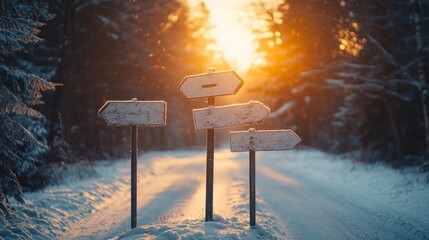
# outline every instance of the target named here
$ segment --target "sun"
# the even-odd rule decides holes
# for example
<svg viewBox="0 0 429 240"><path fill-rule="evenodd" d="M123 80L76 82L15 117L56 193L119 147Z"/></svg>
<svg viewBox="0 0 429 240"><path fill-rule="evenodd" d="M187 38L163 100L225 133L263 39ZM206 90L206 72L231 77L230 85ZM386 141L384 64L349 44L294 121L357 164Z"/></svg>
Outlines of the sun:
<svg viewBox="0 0 429 240"><path fill-rule="evenodd" d="M203 0L210 12L210 21L214 28L212 29L213 37L216 41L216 48L222 52L223 56L230 65L235 70L240 73L244 73L247 72L256 58L256 47L253 35L250 29L246 28L245 23L239 18L243 18L244 14L243 9L249 4L249 0ZM192 2L200 2L196 0L189 0Z"/></svg>
<svg viewBox="0 0 429 240"><path fill-rule="evenodd" d="M253 36L249 33L243 29L242 30L238 24L230 24L226 21L221 20L216 22L216 29L212 32L214 32L214 37L216 41L219 48L230 65L240 72L246 72L250 67L254 60L255 56L255 49Z"/></svg>

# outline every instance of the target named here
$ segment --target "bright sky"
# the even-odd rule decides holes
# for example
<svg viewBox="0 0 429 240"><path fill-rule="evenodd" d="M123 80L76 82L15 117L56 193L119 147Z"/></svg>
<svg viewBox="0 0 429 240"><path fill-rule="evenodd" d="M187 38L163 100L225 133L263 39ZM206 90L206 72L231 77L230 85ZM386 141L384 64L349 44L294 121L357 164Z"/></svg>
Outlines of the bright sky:
<svg viewBox="0 0 429 240"><path fill-rule="evenodd" d="M239 20L247 16L243 10L253 1L251 0L203 0L207 7L210 12L211 22L215 25L215 29L212 30L219 47L223 53L225 58L232 67L237 71L243 73L248 70L255 56L255 47L253 41L253 36L250 29L246 28L245 23ZM189 0L192 5L201 2L202 0Z"/></svg>

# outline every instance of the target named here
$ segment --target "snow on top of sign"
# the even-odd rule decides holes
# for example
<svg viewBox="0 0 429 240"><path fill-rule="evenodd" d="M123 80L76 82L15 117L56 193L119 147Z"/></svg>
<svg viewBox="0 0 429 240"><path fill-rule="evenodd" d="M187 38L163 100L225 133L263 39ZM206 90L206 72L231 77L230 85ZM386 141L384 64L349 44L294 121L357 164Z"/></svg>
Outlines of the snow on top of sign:
<svg viewBox="0 0 429 240"><path fill-rule="evenodd" d="M216 106L210 105L205 108L225 108L223 107L227 108L237 106L242 106L248 104L255 105L253 106L258 105L262 106L267 109L270 110L270 108L263 103L259 101L255 100L251 100L246 103L236 103L223 106Z"/></svg>

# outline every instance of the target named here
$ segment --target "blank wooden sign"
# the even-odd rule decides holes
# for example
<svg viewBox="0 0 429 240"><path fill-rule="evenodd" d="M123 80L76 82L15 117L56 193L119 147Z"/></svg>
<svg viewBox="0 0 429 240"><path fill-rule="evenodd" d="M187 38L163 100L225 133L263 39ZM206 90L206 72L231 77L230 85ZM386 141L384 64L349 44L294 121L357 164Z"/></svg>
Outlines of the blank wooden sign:
<svg viewBox="0 0 429 240"><path fill-rule="evenodd" d="M166 126L166 113L167 103L164 101L135 101L131 100L129 101L108 101L102 106L98 112L99 116L104 119L107 124L111 126Z"/></svg>
<svg viewBox="0 0 429 240"><path fill-rule="evenodd" d="M251 150L256 151L265 151L288 150L292 149L302 140L291 130L251 130L249 131L234 131L230 132L230 147L232 152L242 152Z"/></svg>
<svg viewBox="0 0 429 240"><path fill-rule="evenodd" d="M195 127L198 130L220 128L235 126L238 126L256 123L261 123L265 118L269 114L270 110L268 107L257 101L250 101L250 103L229 105L220 107L211 107L193 110Z"/></svg>
<svg viewBox="0 0 429 240"><path fill-rule="evenodd" d="M213 97L217 96L230 95L235 95L244 83L242 79L236 72L232 71L225 71L223 72L209 73L196 75L186 76L183 80L178 87L178 90L182 95L185 99L190 100L201 98Z"/></svg>

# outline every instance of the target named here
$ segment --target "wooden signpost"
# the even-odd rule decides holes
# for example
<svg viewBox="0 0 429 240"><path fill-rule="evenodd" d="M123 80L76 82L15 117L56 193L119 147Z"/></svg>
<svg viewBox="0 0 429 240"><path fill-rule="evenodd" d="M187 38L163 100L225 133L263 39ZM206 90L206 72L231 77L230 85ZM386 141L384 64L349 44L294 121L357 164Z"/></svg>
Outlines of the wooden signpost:
<svg viewBox="0 0 429 240"><path fill-rule="evenodd" d="M129 101L108 101L99 109L98 114L109 126L131 126L131 228L135 228L137 224L137 152L138 139L137 128L139 126L166 126L166 118L167 104L163 101L138 101L135 98Z"/></svg>
<svg viewBox="0 0 429 240"><path fill-rule="evenodd" d="M239 152L252 150L255 151L269 151L286 150L290 150L294 148L302 140L291 130L258 130L250 129L247 131L234 131L230 132L230 147L232 152Z"/></svg>
<svg viewBox="0 0 429 240"><path fill-rule="evenodd" d="M166 102L162 101L132 101L108 101L102 106L98 112L99 116L104 119L106 123L110 126L166 126Z"/></svg>
<svg viewBox="0 0 429 240"><path fill-rule="evenodd" d="M233 71L215 72L214 68L209 68L208 73L196 75L186 76L183 80L178 87L179 91L185 99L189 100L212 97L228 95L233 95L237 93L244 83L244 82L238 74Z"/></svg>
<svg viewBox="0 0 429 240"><path fill-rule="evenodd" d="M265 151L288 150L293 149L302 140L291 130L267 130L257 131L252 128L247 131L236 131L230 132L230 147L232 152L238 152L249 151L249 178L250 212L250 226L253 227L256 223L256 215L255 176L255 151Z"/></svg>
<svg viewBox="0 0 429 240"><path fill-rule="evenodd" d="M208 108L214 108L216 96L233 95L237 93L244 83L244 82L238 74L233 71L218 72L216 73L214 68L209 68L208 73L196 75L186 76L179 85L178 88L179 93L187 100L193 100L203 98L208 98ZM213 221L213 197L214 165L214 127L210 128L207 128L206 140L207 144L207 155L206 178L206 191L205 214L205 221Z"/></svg>
<svg viewBox="0 0 429 240"><path fill-rule="evenodd" d="M234 126L238 126L256 123L261 123L265 118L269 114L270 110L268 107L257 101L250 101L249 103L241 104L237 104L218 107L211 107L193 110L195 128L198 130L216 128L221 128Z"/></svg>

